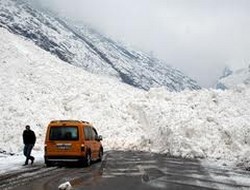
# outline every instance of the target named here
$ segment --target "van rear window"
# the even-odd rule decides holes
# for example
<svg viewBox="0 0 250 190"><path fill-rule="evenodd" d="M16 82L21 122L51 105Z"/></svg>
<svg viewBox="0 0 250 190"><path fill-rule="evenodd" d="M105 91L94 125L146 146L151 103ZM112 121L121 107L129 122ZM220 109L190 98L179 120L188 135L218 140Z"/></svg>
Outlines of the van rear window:
<svg viewBox="0 0 250 190"><path fill-rule="evenodd" d="M60 127L56 126L58 127L52 127L50 128L50 132L49 139L52 140L78 140L79 138L78 127L74 126L64 126Z"/></svg>

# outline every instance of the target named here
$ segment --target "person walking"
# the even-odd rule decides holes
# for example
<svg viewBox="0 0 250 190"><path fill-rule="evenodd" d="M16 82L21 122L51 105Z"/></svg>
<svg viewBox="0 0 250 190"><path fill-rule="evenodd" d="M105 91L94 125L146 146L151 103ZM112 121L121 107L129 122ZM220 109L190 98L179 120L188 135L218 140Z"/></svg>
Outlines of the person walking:
<svg viewBox="0 0 250 190"><path fill-rule="evenodd" d="M31 165L32 165L35 159L32 155L31 157L31 152L33 148L36 141L36 137L34 131L31 130L29 125L25 125L27 126L24 128L26 128L23 132L23 138L24 148L23 152L26 158L26 160L24 164L25 165L23 166L28 165L28 161L31 160Z"/></svg>

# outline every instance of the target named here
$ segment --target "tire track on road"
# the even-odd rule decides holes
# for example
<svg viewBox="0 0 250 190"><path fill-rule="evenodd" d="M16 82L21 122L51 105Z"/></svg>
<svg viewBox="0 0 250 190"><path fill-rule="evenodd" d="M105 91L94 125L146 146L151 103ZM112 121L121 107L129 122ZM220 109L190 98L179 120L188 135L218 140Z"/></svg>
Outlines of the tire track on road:
<svg viewBox="0 0 250 190"><path fill-rule="evenodd" d="M51 168L47 168L43 166L42 166L34 168L20 171L19 170L15 171L13 171L10 173L0 175L0 189L3 190L7 190L12 189L25 184L31 181L47 176L52 174L52 173L60 171L60 169L55 167Z"/></svg>

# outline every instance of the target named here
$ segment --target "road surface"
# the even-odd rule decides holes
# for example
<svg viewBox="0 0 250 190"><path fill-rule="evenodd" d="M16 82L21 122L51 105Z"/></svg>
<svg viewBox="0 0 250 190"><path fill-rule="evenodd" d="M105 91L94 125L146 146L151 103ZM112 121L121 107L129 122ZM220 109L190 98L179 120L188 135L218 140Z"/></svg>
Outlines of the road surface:
<svg viewBox="0 0 250 190"><path fill-rule="evenodd" d="M200 162L196 160L192 160L177 158L170 158L163 155L145 152L125 151L111 151L106 152L102 162L95 163L89 167L85 168L69 167L55 167L47 168L42 164L35 166L27 167L27 170L17 171L0 176L0 190L57 190L59 185L68 181L70 182L74 190L101 190L127 190L131 189L136 190L154 190L158 189L181 190L236 190L240 189L245 190L250 190L250 171L236 171L227 169L223 169L214 167L202 166Z"/></svg>

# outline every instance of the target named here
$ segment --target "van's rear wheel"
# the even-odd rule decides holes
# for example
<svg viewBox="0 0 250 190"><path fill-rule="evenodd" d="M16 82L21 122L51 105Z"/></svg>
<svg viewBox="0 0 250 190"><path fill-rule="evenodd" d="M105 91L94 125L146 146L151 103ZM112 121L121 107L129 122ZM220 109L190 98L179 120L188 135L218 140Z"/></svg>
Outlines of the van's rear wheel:
<svg viewBox="0 0 250 190"><path fill-rule="evenodd" d="M53 166L53 162L47 161L45 163L47 167L52 167Z"/></svg>
<svg viewBox="0 0 250 190"><path fill-rule="evenodd" d="M85 166L90 166L91 164L91 153L89 153L91 152L87 153L85 160Z"/></svg>

